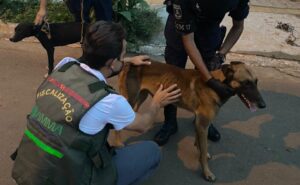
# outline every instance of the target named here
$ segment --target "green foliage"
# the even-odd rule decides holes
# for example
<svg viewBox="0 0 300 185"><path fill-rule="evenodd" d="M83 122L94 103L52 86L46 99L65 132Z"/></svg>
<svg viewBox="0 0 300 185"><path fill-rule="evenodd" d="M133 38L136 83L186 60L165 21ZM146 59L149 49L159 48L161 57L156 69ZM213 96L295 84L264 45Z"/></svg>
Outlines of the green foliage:
<svg viewBox="0 0 300 185"><path fill-rule="evenodd" d="M0 0L0 19L1 19L6 22L16 22L14 23L23 22L33 22L34 19L37 12L39 8L39 0L27 0L29 1L23 0ZM73 20L72 16L65 5L64 2L54 2L50 0L48 2L47 9L49 22L68 22Z"/></svg>
<svg viewBox="0 0 300 185"><path fill-rule="evenodd" d="M64 2L55 2L57 3L52 3L49 7L49 5L47 6L49 22L69 22L74 21L73 15L70 13L67 7Z"/></svg>
<svg viewBox="0 0 300 185"><path fill-rule="evenodd" d="M112 3L114 4L113 8L116 13L114 19L116 22L120 22L126 29L127 33L127 38L129 49L134 50L133 45L137 47L150 40L152 36L160 31L162 24L160 19L157 15L157 11L150 9L149 5L143 0L116 0Z"/></svg>

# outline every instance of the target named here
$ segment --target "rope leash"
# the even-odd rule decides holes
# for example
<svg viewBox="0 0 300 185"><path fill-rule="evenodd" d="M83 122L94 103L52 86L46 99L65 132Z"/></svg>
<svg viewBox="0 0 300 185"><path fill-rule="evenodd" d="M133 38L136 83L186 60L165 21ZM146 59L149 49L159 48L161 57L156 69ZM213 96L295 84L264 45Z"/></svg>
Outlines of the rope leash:
<svg viewBox="0 0 300 185"><path fill-rule="evenodd" d="M42 25L41 26L41 31L45 33L47 35L48 39L51 39L51 36L50 23L49 23L47 18L46 17L43 21Z"/></svg>

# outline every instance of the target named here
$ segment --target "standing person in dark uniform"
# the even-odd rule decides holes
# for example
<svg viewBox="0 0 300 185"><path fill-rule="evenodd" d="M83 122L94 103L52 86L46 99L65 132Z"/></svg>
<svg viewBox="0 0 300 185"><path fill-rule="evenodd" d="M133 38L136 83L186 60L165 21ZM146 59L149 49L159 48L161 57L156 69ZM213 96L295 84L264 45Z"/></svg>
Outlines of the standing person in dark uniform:
<svg viewBox="0 0 300 185"><path fill-rule="evenodd" d="M165 53L165 57L166 63L180 67L185 68L188 56L199 71L200 74L210 87L215 90L220 97L226 99L232 95L231 89L226 85L215 79L210 75L209 71L218 69L224 61L226 55L234 45L240 37L243 31L244 24L244 20L247 16L249 12L248 0L166 0L167 10L169 14L166 24L165 31L166 44ZM177 108L173 105L169 105L164 108L165 122L160 131L155 136L154 140L160 145L164 145L168 140L171 135L177 132L177 123L176 116ZM228 11L232 19L233 24L224 42L223 42L226 30L224 26L219 25ZM211 123L208 130L208 138L213 141L217 141L220 140L220 134Z"/></svg>
<svg viewBox="0 0 300 185"><path fill-rule="evenodd" d="M96 20L112 21L112 11L113 13L112 6L112 0L64 0L69 10L73 15L76 22L79 22L90 23L90 12L93 7L94 7ZM42 23L44 19L47 14L47 8L46 10L47 4L47 0L40 0L40 7L36 15L34 22L37 25L43 24Z"/></svg>

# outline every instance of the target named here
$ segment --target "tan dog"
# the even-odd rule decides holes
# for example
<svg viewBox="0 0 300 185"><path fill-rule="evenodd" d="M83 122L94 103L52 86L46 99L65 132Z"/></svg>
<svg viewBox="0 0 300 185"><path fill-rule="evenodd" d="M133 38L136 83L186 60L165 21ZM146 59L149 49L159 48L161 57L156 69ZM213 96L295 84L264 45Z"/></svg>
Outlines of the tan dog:
<svg viewBox="0 0 300 185"><path fill-rule="evenodd" d="M200 72L192 69L183 69L170 65L157 62L152 62L152 64L148 66L133 66L129 64L125 65L123 70L120 74L119 79L119 89L120 93L127 98L132 107L137 111L149 94L153 95L161 83L165 88L175 83L181 90L182 95L180 101L175 105L195 113L195 123L196 135L195 144L200 151L199 159L205 179L209 181L213 181L216 179L214 175L209 169L207 159L207 131L209 124L215 117L221 105L228 100L221 100L214 90L208 87L200 77ZM216 79L222 81L233 88L236 93L250 110L254 111L256 107L260 108L264 108L265 104L257 88L257 79L250 69L243 62L230 62L232 63L223 65L221 70L212 71L212 76ZM116 139L121 139L116 132L117 136ZM115 142L121 142L120 140Z"/></svg>

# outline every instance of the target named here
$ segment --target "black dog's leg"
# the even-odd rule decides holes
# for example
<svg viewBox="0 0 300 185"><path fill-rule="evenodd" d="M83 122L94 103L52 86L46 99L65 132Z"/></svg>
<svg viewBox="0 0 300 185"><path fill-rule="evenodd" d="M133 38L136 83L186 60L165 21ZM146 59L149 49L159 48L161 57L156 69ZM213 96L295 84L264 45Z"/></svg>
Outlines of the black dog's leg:
<svg viewBox="0 0 300 185"><path fill-rule="evenodd" d="M49 39L48 38L46 34L42 32L41 32L36 36L46 51L48 56L48 74L51 74L52 70L53 72L54 64L54 46L51 40Z"/></svg>
<svg viewBox="0 0 300 185"><path fill-rule="evenodd" d="M47 49L48 61L48 75L51 74L54 68L54 49L55 51L54 47L51 47Z"/></svg>

